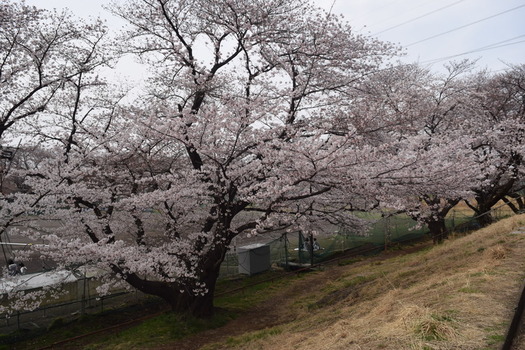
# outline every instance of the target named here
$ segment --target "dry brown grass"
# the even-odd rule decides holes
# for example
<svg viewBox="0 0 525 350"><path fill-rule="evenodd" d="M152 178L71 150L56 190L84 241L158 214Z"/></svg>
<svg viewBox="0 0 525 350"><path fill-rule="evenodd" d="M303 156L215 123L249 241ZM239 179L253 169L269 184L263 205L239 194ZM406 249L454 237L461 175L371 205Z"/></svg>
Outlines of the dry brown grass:
<svg viewBox="0 0 525 350"><path fill-rule="evenodd" d="M311 283L316 283L316 279L322 280L323 284L309 290L307 294L298 294L279 306L293 321L278 325L278 332L269 330L231 340L227 343L209 345L205 349L270 349L274 350L311 349L320 350L351 349L425 349L498 349L505 334L517 300L525 270L525 234L510 234L515 228L525 225L525 215L509 218L466 236L448 241L439 246L386 260L373 259L342 267L332 268L309 277ZM327 284L328 277L333 279Z"/></svg>

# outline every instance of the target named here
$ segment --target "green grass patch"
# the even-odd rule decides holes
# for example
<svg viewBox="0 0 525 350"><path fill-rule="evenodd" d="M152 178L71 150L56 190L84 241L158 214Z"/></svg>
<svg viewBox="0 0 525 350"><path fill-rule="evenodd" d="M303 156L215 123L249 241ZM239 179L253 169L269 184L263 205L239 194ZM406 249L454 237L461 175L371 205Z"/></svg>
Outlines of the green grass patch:
<svg viewBox="0 0 525 350"><path fill-rule="evenodd" d="M359 275L354 277L349 280L345 280L343 283L343 288L348 288L357 286L373 280L377 278L379 276L375 274L371 275Z"/></svg>
<svg viewBox="0 0 525 350"><path fill-rule="evenodd" d="M86 348L87 350L102 349L115 349L117 345L119 349L141 348L169 343L206 330L220 327L236 317L238 312L248 309L261 302L268 300L272 296L272 292L276 292L288 282L283 277L287 275L280 271L272 271L260 274L254 276L220 281L217 286L217 296L214 301L216 312L212 319L204 320L172 313L167 313L143 322L139 325L114 335L110 338Z"/></svg>
<svg viewBox="0 0 525 350"><path fill-rule="evenodd" d="M229 348L234 348L246 345L251 342L267 338L268 337L281 334L283 330L279 327L275 327L273 328L269 328L258 331L245 334L241 336L235 337L229 337L226 342ZM213 350L213 346L203 348L203 350Z"/></svg>
<svg viewBox="0 0 525 350"><path fill-rule="evenodd" d="M354 257L356 258L345 259L338 261L338 265L341 266L345 266L350 265L361 261L364 259L361 257Z"/></svg>
<svg viewBox="0 0 525 350"><path fill-rule="evenodd" d="M168 312L154 318L147 320L136 326L112 335L107 339L89 345L83 348L87 350L104 349L116 349L117 347L121 349L128 349L133 348L138 349L167 343L210 329L221 327L234 317L232 313L222 310L217 310L215 316L210 319L201 319Z"/></svg>
<svg viewBox="0 0 525 350"><path fill-rule="evenodd" d="M58 318L53 321L47 329L43 328L37 330L27 331L19 331L0 336L0 347L5 346L10 349L16 344L16 349L21 350L43 348L57 342L81 335L90 333L135 319L139 318L145 315L156 312L166 307L165 303L156 298L149 298L140 303L136 303L94 314L86 315L71 319L62 318Z"/></svg>
<svg viewBox="0 0 525 350"><path fill-rule="evenodd" d="M218 283L215 295L214 304L217 307L232 310L245 310L259 303L269 299L274 292L278 292L281 288L289 283L291 278L301 278L301 275L292 276L283 271L269 271L253 276L240 278L233 280L222 280Z"/></svg>
<svg viewBox="0 0 525 350"><path fill-rule="evenodd" d="M488 345L492 346L503 343L505 341L505 337L504 335L496 334L491 334L493 335L489 335L487 341L488 339Z"/></svg>
<svg viewBox="0 0 525 350"><path fill-rule="evenodd" d="M222 280L218 283L216 294L220 295L215 299L216 313L212 319L204 320L179 315L171 313L165 313L144 321L125 330L114 332L98 333L81 342L90 342L91 345L78 347L88 349L132 349L143 348L147 345L156 345L176 340L205 330L219 327L236 317L237 313L249 308L272 297L272 291L277 291L292 278L301 278L301 275L291 276L282 271L271 271L249 277L238 278L234 280ZM165 303L155 297L139 304L126 306L118 309L108 310L102 313L82 316L72 320L57 318L48 328L37 331L23 331L0 336L0 350L4 347L10 350L15 343L17 349L25 350L45 347L57 342L96 331L148 315L168 307ZM287 279L281 278L287 276Z"/></svg>

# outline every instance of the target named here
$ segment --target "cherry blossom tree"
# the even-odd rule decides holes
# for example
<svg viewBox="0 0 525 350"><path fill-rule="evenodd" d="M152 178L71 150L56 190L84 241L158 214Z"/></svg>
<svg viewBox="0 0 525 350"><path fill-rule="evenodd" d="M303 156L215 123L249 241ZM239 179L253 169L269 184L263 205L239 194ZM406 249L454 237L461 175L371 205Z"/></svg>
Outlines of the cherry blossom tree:
<svg viewBox="0 0 525 350"><path fill-rule="evenodd" d="M79 80L107 62L107 57L101 53L102 41L106 34L106 30L100 22L87 24L77 20L73 21L67 12L60 13L44 11L25 5L24 2L0 0L0 97L0 139L1 157L0 238L4 239L7 230L25 220L21 217L41 200L33 197L33 202L20 205L16 198L21 196L12 192L27 191L28 187L23 182L23 175L13 170L29 169L39 162L35 156L38 151L33 152L31 156L27 151L35 146L24 144L36 135L27 132L34 127L36 121L60 96L64 97L65 86Z"/></svg>
<svg viewBox="0 0 525 350"><path fill-rule="evenodd" d="M419 223L427 226L434 241L440 244L448 235L445 223L446 214L461 200L469 198L472 178L477 173L475 164L470 157L472 153L471 147L472 137L463 129L469 116L469 91L473 89L469 76L474 64L466 61L447 64L445 73L436 74L415 64L397 66L370 76L360 87L363 94L354 107L363 120L369 120L364 125L369 128L374 128L377 142L388 146L389 150L382 152L385 159L381 162L388 171L383 174L378 169L378 189L384 189L378 196L382 205L394 213L404 212Z"/></svg>
<svg viewBox="0 0 525 350"><path fill-rule="evenodd" d="M491 208L502 200L514 206L505 196L515 197L520 206L520 192L523 188L525 137L525 110L524 106L525 90L525 66L514 66L502 73L488 75L478 79L478 92L472 98L475 121L473 130L476 134L476 141L473 146L476 151L475 158L480 170L473 187L475 201L465 201L475 212L481 225L486 225L492 222Z"/></svg>
<svg viewBox="0 0 525 350"><path fill-rule="evenodd" d="M30 205L41 213L40 218L62 222L61 226L45 236L48 245L35 247L41 254L67 267L89 264L109 270L133 287L166 300L174 310L204 317L213 314L213 295L221 264L233 238L241 234L263 234L271 230L301 229L312 233L330 222L360 227L363 223L349 214L349 210L377 205L369 187L376 185L361 171L374 158L367 132L363 132L347 106L360 80L372 71L385 66L384 60L397 53L396 47L354 33L347 23L302 1L288 0L217 0L137 1L113 4L112 11L131 24L120 40L122 50L139 56L152 72L148 90L142 99L118 106L100 89L91 77L85 76L64 85L63 97L48 108L48 119L32 119L32 132L54 155L26 174L26 183L33 191L17 197L17 206Z"/></svg>
<svg viewBox="0 0 525 350"><path fill-rule="evenodd" d="M28 154L21 151L18 159L13 159L24 133L24 126L40 112L45 111L67 82L77 79L105 63L107 59L100 55L101 40L105 34L105 29L100 23L88 24L75 24L67 12L59 13L51 13L28 6L23 3L1 0L0 6L0 93L3 97L0 101L0 147L2 147L2 157L6 162L15 161L23 157L27 160ZM8 164L3 164L2 180L8 175L6 171L12 167Z"/></svg>
<svg viewBox="0 0 525 350"><path fill-rule="evenodd" d="M101 23L79 25L71 19L68 13L51 13L28 6L23 3L1 0L0 6L0 89L2 96L0 103L0 139L5 143L9 138L6 132L24 120L46 109L47 105L66 81L75 79L105 62L105 58L99 55L100 40L105 36L105 30Z"/></svg>

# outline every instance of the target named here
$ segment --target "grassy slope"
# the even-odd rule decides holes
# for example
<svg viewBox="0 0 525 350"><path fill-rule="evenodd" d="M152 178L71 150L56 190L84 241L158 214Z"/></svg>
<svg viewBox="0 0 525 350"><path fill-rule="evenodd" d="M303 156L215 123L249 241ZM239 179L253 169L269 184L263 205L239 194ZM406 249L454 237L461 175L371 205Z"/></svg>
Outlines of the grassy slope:
<svg viewBox="0 0 525 350"><path fill-rule="evenodd" d="M339 266L328 266L322 271L284 278L250 287L236 294L218 297L216 303L222 310L216 319L206 323L184 320L168 314L146 321L140 325L108 335L91 337L76 345L78 349L249 349L287 350L294 349L424 349L497 349L501 345L513 312L525 272L525 234L509 234L517 227L525 226L525 214L503 220L489 227L466 236L452 239L439 246L416 250L407 246L373 257L343 261ZM259 275L252 279L232 282L222 288L229 290L242 284L278 276L278 271L267 275ZM36 348L32 341L32 347L17 346L12 348ZM59 336L48 334L57 340Z"/></svg>
<svg viewBox="0 0 525 350"><path fill-rule="evenodd" d="M323 274L331 274L336 278L316 290L310 290L279 306L285 312L294 314L293 321L207 345L206 349L379 349L497 349L502 343L515 306L525 272L525 234L510 234L514 229L525 225L525 216L521 215L504 220L464 237L453 239L440 246L386 260L375 259L337 268L340 274L326 271L308 277L314 285L317 279L323 281Z"/></svg>

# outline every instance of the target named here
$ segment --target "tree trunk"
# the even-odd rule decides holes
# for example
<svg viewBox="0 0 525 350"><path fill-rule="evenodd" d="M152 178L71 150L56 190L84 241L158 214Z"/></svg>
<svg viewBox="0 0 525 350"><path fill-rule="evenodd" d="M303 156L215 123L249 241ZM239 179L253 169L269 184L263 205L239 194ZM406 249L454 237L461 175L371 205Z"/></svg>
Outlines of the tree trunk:
<svg viewBox="0 0 525 350"><path fill-rule="evenodd" d="M507 206L512 210L514 214L518 214L519 212L518 206L517 208L514 204L513 202L506 197L503 197L502 199Z"/></svg>
<svg viewBox="0 0 525 350"><path fill-rule="evenodd" d="M476 197L475 195L476 205L472 204L465 200L465 203L476 212L476 219L482 228L483 227L487 226L494 222L494 218L491 211L493 206L497 204L500 200L504 200L505 196L509 195L515 182L514 178L494 186L489 190L481 191L476 191Z"/></svg>
<svg viewBox="0 0 525 350"><path fill-rule="evenodd" d="M484 227L490 225L494 220L491 210L492 206L500 199L494 200L495 199L490 200L485 198L481 196L476 196L476 203L471 203L467 200L464 200L468 207L474 211L475 215L474 217L480 226L480 227Z"/></svg>
<svg viewBox="0 0 525 350"><path fill-rule="evenodd" d="M445 220L444 218L440 218L430 221L426 222L429 229L431 237L432 237L434 244L441 244L447 237L448 239L448 230L446 229Z"/></svg>
<svg viewBox="0 0 525 350"><path fill-rule="evenodd" d="M504 196L503 200L511 209L515 214L517 214L525 212L525 202L524 200L525 196L522 196L523 190L522 190L507 194L510 199L505 197ZM512 201L513 199L515 202L514 204Z"/></svg>
<svg viewBox="0 0 525 350"><path fill-rule="evenodd" d="M213 301L214 297L215 286L218 275L213 278L210 276L207 283L207 292L204 294L195 294L190 291L186 291L182 293L179 291L174 291L169 298L170 299L164 299L170 304L172 311L179 313L191 315L198 318L208 318L214 315L214 305Z"/></svg>
<svg viewBox="0 0 525 350"><path fill-rule="evenodd" d="M476 219L477 221L480 225L482 227L488 226L494 222L494 218L491 211L491 207L480 205L477 212L476 213Z"/></svg>
<svg viewBox="0 0 525 350"><path fill-rule="evenodd" d="M419 219L417 215L411 216L415 221L420 220L426 224L433 240L434 244L439 244L449 237L445 219L450 210L459 202L459 199L447 199L428 195L423 197L422 199L429 208L435 208L425 217Z"/></svg>
<svg viewBox="0 0 525 350"><path fill-rule="evenodd" d="M157 296L166 301L174 312L188 314L198 318L208 318L214 315L214 294L217 280L219 276L220 266L225 256L227 250L225 246L217 246L216 248L209 251L201 258L199 282L204 284L205 291L201 292L194 292L194 288L195 284L189 283L188 284L180 283L157 281L151 281L134 274L125 274L117 267L113 265L113 270L117 273L124 276L124 280L132 286L144 293Z"/></svg>
<svg viewBox="0 0 525 350"><path fill-rule="evenodd" d="M520 195L519 197L515 198L518 205L519 213L521 213L525 212L525 196L521 197Z"/></svg>
<svg viewBox="0 0 525 350"><path fill-rule="evenodd" d="M187 293L177 295L175 303L171 303L174 312L188 313L197 318L208 318L214 316L214 297L217 279L218 279L220 271L220 266L224 259L226 251L226 248L221 246L211 250L203 259L203 262L201 270L202 271L199 282L204 283L207 292L201 294Z"/></svg>

